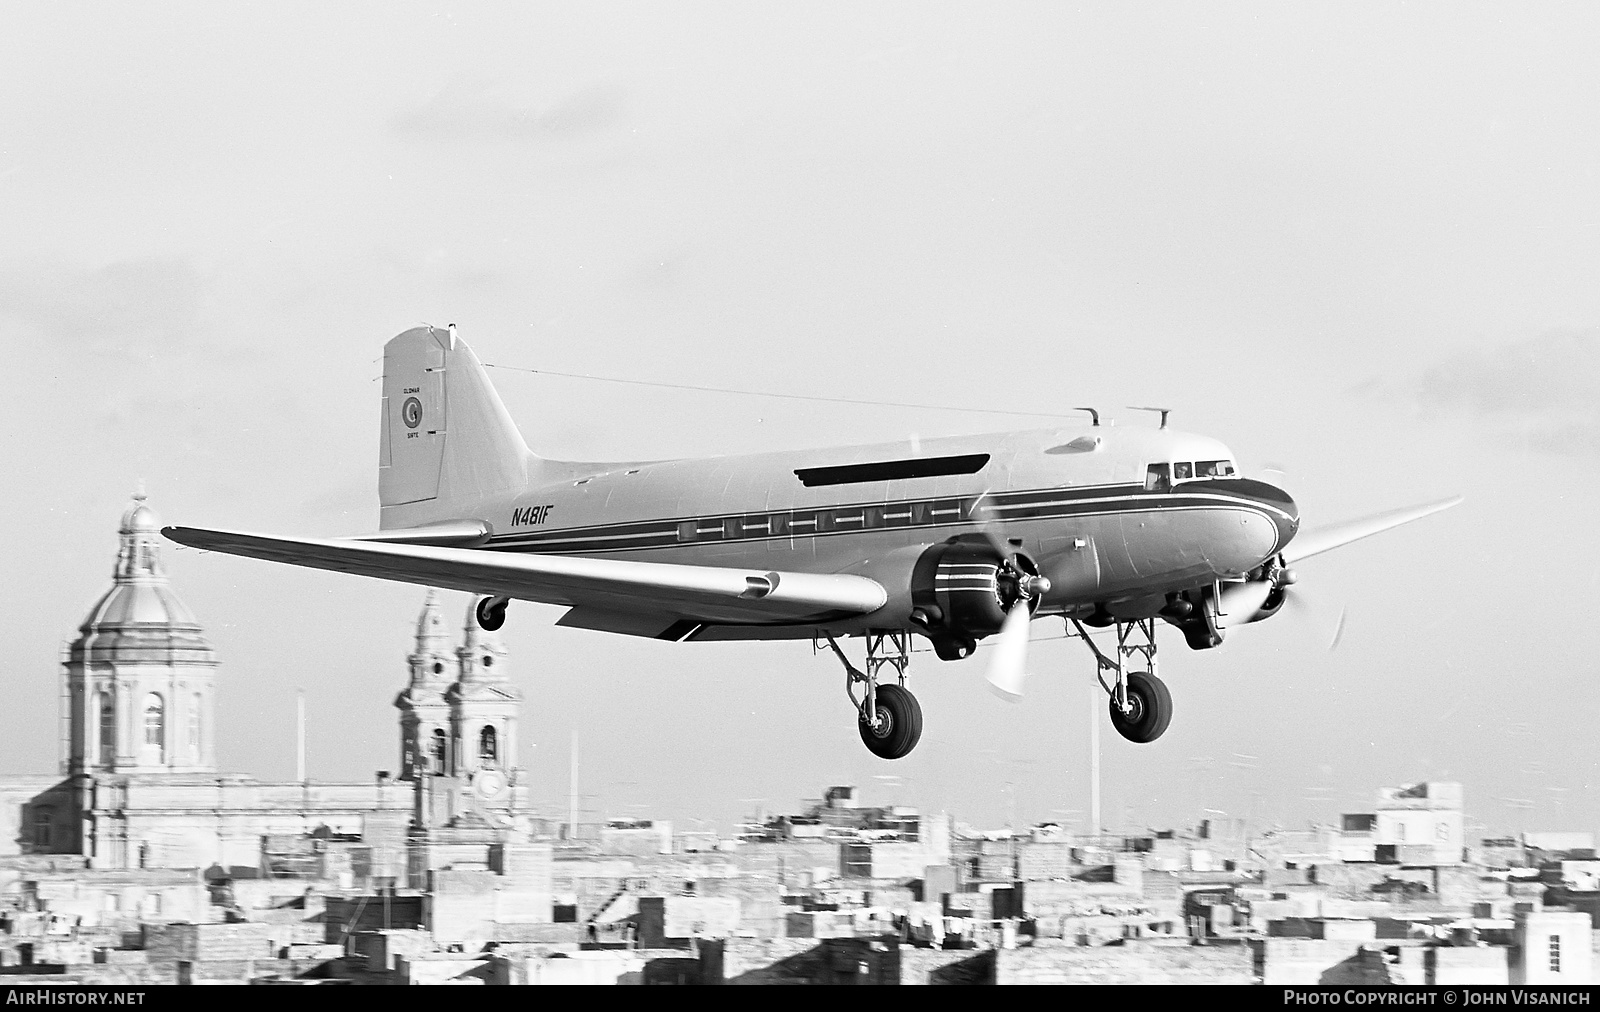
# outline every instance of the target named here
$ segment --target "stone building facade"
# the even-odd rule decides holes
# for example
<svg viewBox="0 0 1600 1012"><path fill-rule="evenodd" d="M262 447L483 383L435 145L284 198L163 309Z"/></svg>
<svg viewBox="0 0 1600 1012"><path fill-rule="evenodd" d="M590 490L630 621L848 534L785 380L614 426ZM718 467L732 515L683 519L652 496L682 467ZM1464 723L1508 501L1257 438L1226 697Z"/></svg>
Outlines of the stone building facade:
<svg viewBox="0 0 1600 1012"><path fill-rule="evenodd" d="M215 696L219 662L196 617L175 594L162 567L159 521L140 493L122 516L112 581L63 651L60 777L0 777L0 854L82 854L94 869L260 867L266 839L320 833L426 842L429 833L467 831L502 841L527 838L527 791L515 762L521 694L507 677L506 652L496 636L479 630L468 608L466 634L454 647L433 590L425 600L409 662L408 686L399 696L401 765L398 778L382 773L366 783L269 782L216 770Z"/></svg>

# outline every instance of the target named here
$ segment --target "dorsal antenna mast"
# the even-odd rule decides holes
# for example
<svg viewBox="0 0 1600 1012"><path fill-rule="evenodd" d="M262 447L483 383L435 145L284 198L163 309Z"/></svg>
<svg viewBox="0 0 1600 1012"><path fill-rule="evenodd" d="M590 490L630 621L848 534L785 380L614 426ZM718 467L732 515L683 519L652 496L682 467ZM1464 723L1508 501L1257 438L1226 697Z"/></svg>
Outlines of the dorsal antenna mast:
<svg viewBox="0 0 1600 1012"><path fill-rule="evenodd" d="M1167 428L1169 414L1172 409L1161 407L1147 407L1129 406L1128 410L1137 410L1155 412L1159 413L1160 419L1159 428L1163 430Z"/></svg>
<svg viewBox="0 0 1600 1012"><path fill-rule="evenodd" d="M1090 407L1081 407L1073 409L1087 412L1091 415L1092 421L1092 426L1096 427L1100 426L1100 418L1097 409Z"/></svg>

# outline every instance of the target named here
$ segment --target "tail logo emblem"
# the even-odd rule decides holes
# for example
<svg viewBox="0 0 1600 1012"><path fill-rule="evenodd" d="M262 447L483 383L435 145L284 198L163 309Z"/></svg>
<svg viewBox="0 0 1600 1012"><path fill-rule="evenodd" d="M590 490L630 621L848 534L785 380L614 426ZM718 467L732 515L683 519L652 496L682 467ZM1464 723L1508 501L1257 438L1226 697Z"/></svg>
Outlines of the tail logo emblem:
<svg viewBox="0 0 1600 1012"><path fill-rule="evenodd" d="M409 397L404 403L402 409L402 419L408 428L415 429L420 423L423 415L422 406L419 399L415 397Z"/></svg>

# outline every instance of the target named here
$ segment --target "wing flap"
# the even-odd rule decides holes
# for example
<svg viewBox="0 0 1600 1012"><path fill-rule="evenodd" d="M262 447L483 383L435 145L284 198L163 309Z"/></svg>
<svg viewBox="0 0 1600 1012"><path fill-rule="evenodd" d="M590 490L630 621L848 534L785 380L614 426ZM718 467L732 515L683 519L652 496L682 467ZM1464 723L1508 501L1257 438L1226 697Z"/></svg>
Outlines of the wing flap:
<svg viewBox="0 0 1600 1012"><path fill-rule="evenodd" d="M1401 508L1358 519L1299 532L1282 553L1287 563L1292 563L1337 548L1352 542L1453 507L1463 501L1461 495L1415 506Z"/></svg>
<svg viewBox="0 0 1600 1012"><path fill-rule="evenodd" d="M569 609L555 624L560 627L592 630L648 638L678 638L671 635L672 630L686 620L670 615L656 614L646 612L624 612L602 611L587 606Z"/></svg>
<svg viewBox="0 0 1600 1012"><path fill-rule="evenodd" d="M200 549L318 569L607 612L643 612L711 622L793 622L874 612L888 600L886 590L874 580L853 575L796 573L506 552L420 544L396 544L359 540L292 538L243 532L167 526L162 534L177 543Z"/></svg>

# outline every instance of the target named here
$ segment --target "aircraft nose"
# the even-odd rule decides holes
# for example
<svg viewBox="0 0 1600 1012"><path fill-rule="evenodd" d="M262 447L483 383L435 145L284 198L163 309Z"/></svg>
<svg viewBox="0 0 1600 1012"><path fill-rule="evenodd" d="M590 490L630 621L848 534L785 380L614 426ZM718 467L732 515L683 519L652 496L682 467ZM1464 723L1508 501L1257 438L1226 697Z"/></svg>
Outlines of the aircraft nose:
<svg viewBox="0 0 1600 1012"><path fill-rule="evenodd" d="M1236 492L1264 507L1276 527L1277 542L1272 554L1280 553L1297 533L1300 523L1300 517L1297 505L1287 491L1269 483L1252 479L1238 479L1232 484Z"/></svg>

